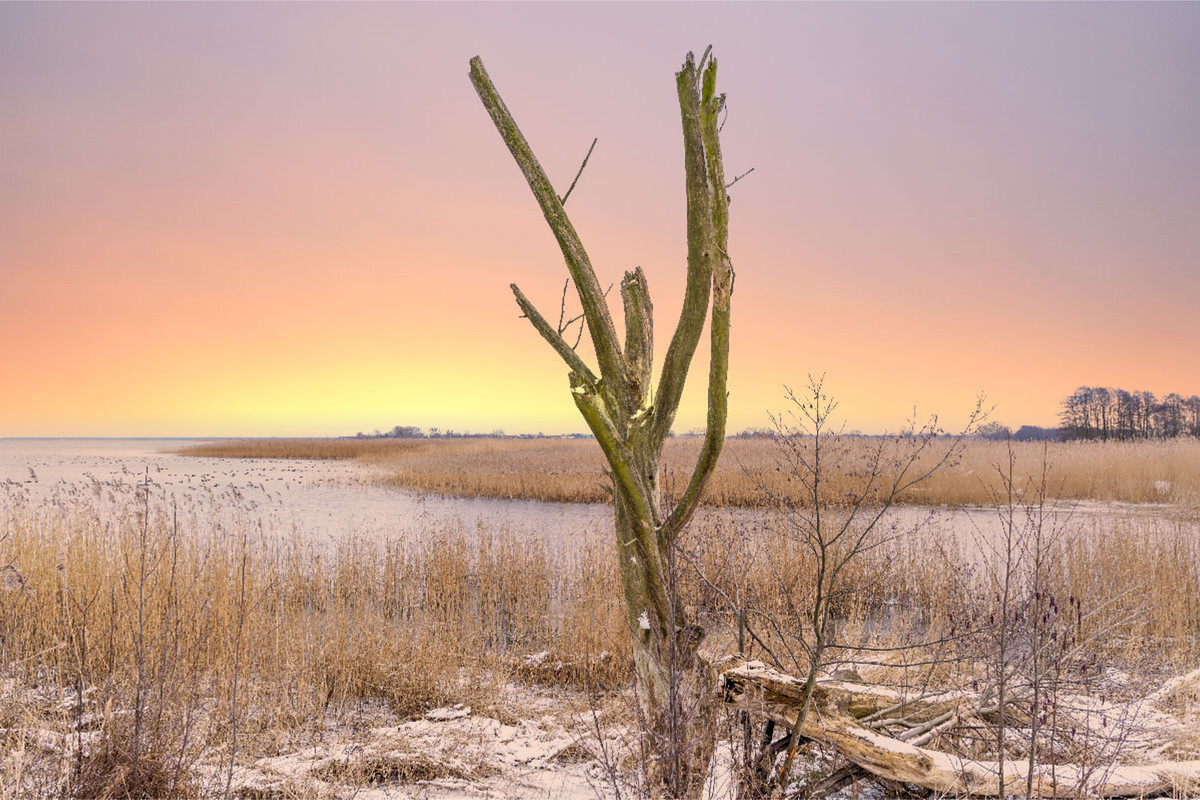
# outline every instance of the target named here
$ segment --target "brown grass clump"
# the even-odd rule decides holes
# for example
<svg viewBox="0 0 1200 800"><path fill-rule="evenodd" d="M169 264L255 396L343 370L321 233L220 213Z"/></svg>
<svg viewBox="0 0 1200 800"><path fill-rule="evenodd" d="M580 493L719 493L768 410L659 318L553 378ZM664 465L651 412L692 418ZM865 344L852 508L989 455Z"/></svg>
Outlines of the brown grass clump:
<svg viewBox="0 0 1200 800"><path fill-rule="evenodd" d="M126 731L120 736L107 735L86 755L81 758L70 784L73 796L95 800L159 800L163 798L178 798L182 800L198 797L200 793L192 775L185 770L183 762L170 753L156 750L135 751L132 747L131 733Z"/></svg>
<svg viewBox="0 0 1200 800"><path fill-rule="evenodd" d="M394 753L331 762L313 771L314 776L325 782L347 784L358 787L365 786L379 786L397 783L413 783L443 779L476 780L495 776L497 772L495 767L483 764L468 766L458 764L444 758L434 758L426 754Z"/></svg>
<svg viewBox="0 0 1200 800"><path fill-rule="evenodd" d="M1129 619L1106 635L1106 645L1135 663L1149 656L1181 666L1194 662L1200 649L1200 542L1193 528L1180 519L1164 530L1141 527L1135 520L1123 519L1097 526L1070 540L1060 558L1064 566L1061 580L1067 594L1084 599L1089 607L1105 606L1106 614L1087 624L1094 630L1112 618Z"/></svg>
<svg viewBox="0 0 1200 800"><path fill-rule="evenodd" d="M436 440L377 439L247 440L200 445L181 451L189 455L256 458L350 458L382 468L380 481L413 491L451 496L538 500L552 502L608 502L609 496L603 487L603 458L594 442L586 440L473 438ZM1047 488L1052 498L1077 500L1188 503L1200 503L1200 439L1179 439L1150 442L1109 442L1013 443L1016 474L1038 474L1044 458L1060 479ZM706 491L704 503L715 506L754 507L764 505L763 486L782 498L800 499L799 490L777 466L775 445L767 438L727 439L723 456ZM994 464L1008 462L1008 443L970 440L959 459L925 483L898 498L901 503L928 505L988 505L1002 486ZM681 437L668 441L664 453L664 488L684 487L700 448L700 439ZM878 441L864 437L858 444L864 456ZM837 475L830 476L831 490L839 484Z"/></svg>

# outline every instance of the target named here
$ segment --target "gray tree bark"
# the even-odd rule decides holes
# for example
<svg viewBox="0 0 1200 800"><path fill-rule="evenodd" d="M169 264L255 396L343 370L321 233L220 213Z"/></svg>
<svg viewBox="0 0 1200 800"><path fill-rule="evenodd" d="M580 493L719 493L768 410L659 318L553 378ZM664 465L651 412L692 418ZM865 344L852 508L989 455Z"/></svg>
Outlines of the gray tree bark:
<svg viewBox="0 0 1200 800"><path fill-rule="evenodd" d="M728 253L728 202L719 141L718 118L725 99L715 91L717 63L707 50L698 65L690 52L676 78L683 127L687 222L687 280L682 312L668 346L656 390L652 393L653 337L652 303L643 270L627 271L620 286L626 324L623 347L590 260L559 198L477 56L470 63L470 80L531 189L559 246L578 294L599 366L598 376L515 285L511 287L522 312L568 366L570 394L603 451L611 469L618 557L634 657L637 690L651 752L652 780L673 797L695 796L706 776L713 752L713 674L697 653L705 632L690 621L673 584L672 554L675 543L688 524L720 454L725 434L731 296L734 276ZM680 500L671 508L665 507L660 488L660 460L712 302L707 427L698 461Z"/></svg>

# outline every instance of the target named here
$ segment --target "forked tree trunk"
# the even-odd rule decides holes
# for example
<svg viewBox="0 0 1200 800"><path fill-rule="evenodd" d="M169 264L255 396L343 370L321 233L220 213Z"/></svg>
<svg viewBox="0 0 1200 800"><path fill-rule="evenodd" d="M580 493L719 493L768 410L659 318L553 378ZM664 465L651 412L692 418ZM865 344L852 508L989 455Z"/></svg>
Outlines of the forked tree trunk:
<svg viewBox="0 0 1200 800"><path fill-rule="evenodd" d="M704 631L690 623L673 587L672 556L677 537L686 528L723 446L726 419L730 300L734 276L727 249L728 203L719 143L718 119L725 97L715 93L716 61L706 52L698 65L690 52L676 78L683 127L688 239L687 281L682 312L665 355L656 390L652 394L653 354L652 304L642 269L626 272L621 287L626 329L622 345L591 263L558 196L477 57L471 60L470 79L529 185L560 248L578 294L599 365L598 376L514 284L512 288L521 311L569 367L570 393L608 460L612 476L617 551L635 663L638 696L645 721L654 782L676 797L697 795L712 756L713 676L697 655ZM660 460L712 300L707 428L699 459L683 495L673 509L664 506L659 487Z"/></svg>

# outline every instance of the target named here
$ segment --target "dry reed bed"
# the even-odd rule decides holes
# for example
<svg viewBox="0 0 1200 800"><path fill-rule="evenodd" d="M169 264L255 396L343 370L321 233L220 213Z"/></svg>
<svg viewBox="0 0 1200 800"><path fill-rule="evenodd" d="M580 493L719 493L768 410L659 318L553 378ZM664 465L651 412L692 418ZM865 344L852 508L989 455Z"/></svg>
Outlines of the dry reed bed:
<svg viewBox="0 0 1200 800"><path fill-rule="evenodd" d="M128 495L123 516L112 524L85 501L38 507L9 502L0 521L0 564L11 564L0 622L3 663L3 745L23 759L0 766L0 794L124 796L137 784L174 797L214 791L195 777L225 773L194 768L271 752L321 734L329 714L345 720L364 704L384 704L403 718L455 701L494 707L499 683L513 678L550 683L615 687L629 680L629 647L610 542L597 541L571 556L481 530L435 529L418 542L346 541L327 551L295 543L256 541L252 531L220 531L195 518L178 521L154 499ZM1152 533L1132 521L1120 528L1102 527L1062 542L1059 552L1061 590L1112 612L1086 620L1105 635L1094 647L1136 662L1150 652L1163 662L1193 663L1200 654L1200 545L1186 524ZM951 547L916 536L895 541L857 559L838 607L840 633L845 641L902 644L951 628L983 587ZM688 557L678 563L686 600L712 628L713 646L732 648L733 637L719 593L756 597L761 609L785 621L792 610L775 600L780 578L803 585L813 566L808 555L761 530L734 530L717 516L702 516L688 538ZM58 746L39 745L39 730L58 736ZM527 665L524 657L543 650L554 655Z"/></svg>
<svg viewBox="0 0 1200 800"><path fill-rule="evenodd" d="M439 440L345 439L244 440L199 445L180 451L193 456L253 458L349 458L380 467L383 482L414 491L460 497L483 497L561 502L607 502L602 457L594 442L586 440L474 438ZM1050 498L1145 503L1200 504L1200 439L1179 439L1155 442L1114 442L1014 443L1015 475L1038 474L1045 459L1052 475L1048 488ZM764 505L764 488L777 496L800 501L800 488L777 469L777 447L769 438L728 439L722 459L706 491L704 502L716 506L754 507ZM968 440L959 459L917 488L898 497L901 503L950 506L991 504L1002 486L995 464L1007 463L1008 443ZM663 485L668 494L685 485L700 448L700 439L681 437L666 442ZM839 466L846 472L865 460L876 446L895 447L899 444L863 437L853 442L858 455ZM832 475L831 488L836 489L840 480L850 487L853 477Z"/></svg>
<svg viewBox="0 0 1200 800"><path fill-rule="evenodd" d="M1082 517L1063 516L1057 523L1047 523L1042 533L1046 577L1040 590L1065 607L1075 601L1081 618L1070 625L1073 639L1088 642L1085 652L1099 663L1118 664L1131 671L1191 669L1200 664L1200 540L1194 520L1179 516L1167 519ZM899 536L865 551L849 561L834 608L840 644L909 648L954 632L981 631L963 644L986 649L996 587L990 582L1002 564L982 551L995 545L996 531L973 532L949 542L945 529L930 525ZM690 606L708 611L706 627L720 638L715 650L736 651L736 634L729 599L742 597L766 644L780 641L771 628L778 624L787 637L803 629L816 569L813 554L779 533L780 526L765 519L761 530L735 530L720 517L707 517L688 537L678 567L684 577ZM1033 555L1031 526L1015 531L1013 593L1019 594ZM916 648L882 658L902 669L904 662L946 656L946 650ZM792 670L801 674L808 666L802 653L792 653ZM886 684L902 677L883 666L875 676ZM788 655L786 646L775 655Z"/></svg>
<svg viewBox="0 0 1200 800"><path fill-rule="evenodd" d="M536 676L543 681L588 681L608 687L626 678L626 642L610 559L585 548L575 557L456 528L431 531L425 540L410 543L347 541L325 551L296 543L255 541L253 530L221 531L194 519L180 522L158 504L128 497L125 516L114 524L98 522L109 515L86 503L40 507L10 502L0 523L0 564L11 565L0 614L4 691L0 739L18 751L43 758L36 782L13 786L14 765L0 766L0 796L61 796L66 787L80 797L124 796L145 789L163 797L197 793L190 767L234 747L242 754L271 752L306 731L318 736L329 713L344 720L365 702L384 705L401 718L420 716L428 708L464 700L484 709L496 702L496 688L530 652L579 653L572 670L544 669ZM55 752L38 748L47 735L62 741ZM588 657L605 651L617 656L604 659ZM87 743L84 756L71 739Z"/></svg>

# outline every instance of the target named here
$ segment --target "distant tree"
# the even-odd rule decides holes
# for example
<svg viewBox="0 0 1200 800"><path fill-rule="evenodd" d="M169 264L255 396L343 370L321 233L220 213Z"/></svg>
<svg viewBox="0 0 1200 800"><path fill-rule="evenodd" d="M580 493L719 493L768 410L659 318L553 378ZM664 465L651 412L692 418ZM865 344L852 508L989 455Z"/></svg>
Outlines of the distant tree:
<svg viewBox="0 0 1200 800"><path fill-rule="evenodd" d="M992 421L979 426L976 434L982 439L994 441L1004 441L1008 439L1012 436L1012 432L1010 428L998 422Z"/></svg>
<svg viewBox="0 0 1200 800"><path fill-rule="evenodd" d="M1158 422L1156 426L1159 431L1159 435L1165 438L1175 438L1185 433L1184 424L1184 398L1177 393L1171 393L1165 397L1157 407Z"/></svg>
<svg viewBox="0 0 1200 800"><path fill-rule="evenodd" d="M387 435L392 438L423 438L425 435L419 427L413 426L406 426L396 425Z"/></svg>
<svg viewBox="0 0 1200 800"><path fill-rule="evenodd" d="M1137 438L1149 439L1155 435L1154 424L1154 409L1159 404L1153 392L1139 391L1134 393L1137 398Z"/></svg>
<svg viewBox="0 0 1200 800"><path fill-rule="evenodd" d="M1086 387L1080 387L1063 401L1060 415L1061 425L1067 439L1092 439L1092 432L1088 407L1090 399L1090 389Z"/></svg>
<svg viewBox="0 0 1200 800"><path fill-rule="evenodd" d="M1200 396L1193 395L1185 401L1185 408L1187 415L1187 430L1188 434L1194 437L1200 437Z"/></svg>
<svg viewBox="0 0 1200 800"><path fill-rule="evenodd" d="M1105 387L1093 387L1090 392L1090 402L1097 432L1101 440L1107 441L1110 435L1113 416L1114 398L1113 391Z"/></svg>
<svg viewBox="0 0 1200 800"><path fill-rule="evenodd" d="M1173 438L1187 435L1200 436L1200 400L1195 396L1185 398L1177 393L1171 393L1159 401L1151 392L1082 386L1063 400L1060 415L1062 426L1058 432L1061 438L1087 440Z"/></svg>
<svg viewBox="0 0 1200 800"><path fill-rule="evenodd" d="M1128 392L1122 389L1117 389L1115 393L1115 399L1116 415L1114 433L1115 437L1123 440L1137 438L1137 417L1139 401L1136 394Z"/></svg>
<svg viewBox="0 0 1200 800"><path fill-rule="evenodd" d="M1055 428L1046 428L1038 426L1028 425L1023 425L1012 435L1012 439L1019 442L1026 441L1058 441L1061 437L1061 429Z"/></svg>

